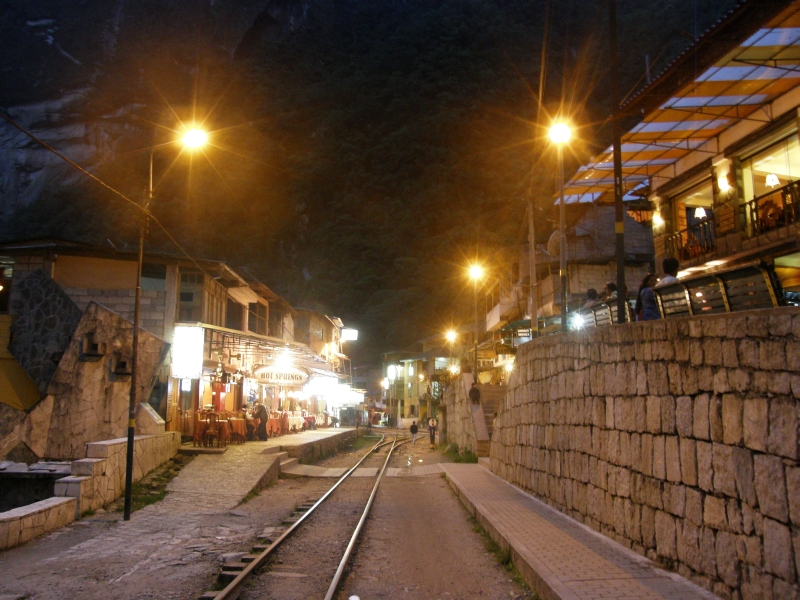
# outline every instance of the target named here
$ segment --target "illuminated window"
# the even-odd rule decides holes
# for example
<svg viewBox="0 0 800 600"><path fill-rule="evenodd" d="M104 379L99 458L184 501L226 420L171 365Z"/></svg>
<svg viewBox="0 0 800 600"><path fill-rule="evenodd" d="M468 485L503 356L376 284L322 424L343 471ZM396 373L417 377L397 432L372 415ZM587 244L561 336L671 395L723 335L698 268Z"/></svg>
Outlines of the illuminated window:
<svg viewBox="0 0 800 600"><path fill-rule="evenodd" d="M744 201L748 201L768 195L791 182L800 180L800 145L796 134L794 134L742 161L742 166Z"/></svg>

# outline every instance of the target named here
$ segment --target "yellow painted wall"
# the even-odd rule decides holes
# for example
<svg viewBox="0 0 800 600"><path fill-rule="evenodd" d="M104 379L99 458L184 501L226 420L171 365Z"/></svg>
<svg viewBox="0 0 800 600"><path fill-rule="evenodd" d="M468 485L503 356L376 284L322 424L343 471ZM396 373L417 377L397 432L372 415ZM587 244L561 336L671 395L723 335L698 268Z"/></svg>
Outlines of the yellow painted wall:
<svg viewBox="0 0 800 600"><path fill-rule="evenodd" d="M63 287L91 289L135 289L136 285L137 263L133 261L126 261L88 257L60 255L57 260L54 269L54 280Z"/></svg>

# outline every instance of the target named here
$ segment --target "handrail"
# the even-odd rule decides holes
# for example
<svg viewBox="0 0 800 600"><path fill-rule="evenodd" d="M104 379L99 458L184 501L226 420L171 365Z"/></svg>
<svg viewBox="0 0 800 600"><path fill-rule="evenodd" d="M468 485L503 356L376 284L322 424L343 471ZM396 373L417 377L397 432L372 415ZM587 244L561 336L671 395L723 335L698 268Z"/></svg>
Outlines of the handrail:
<svg viewBox="0 0 800 600"><path fill-rule="evenodd" d="M716 248L716 236L714 216L712 211L708 217L680 231L667 235L665 243L667 247L668 254L680 260L688 260L712 251Z"/></svg>
<svg viewBox="0 0 800 600"><path fill-rule="evenodd" d="M796 207L800 200L800 190L798 182L792 182L782 187L740 204L740 211L744 214L745 233L748 238L755 237L765 232L794 223L797 219L797 212ZM779 204L773 202L777 195L781 199Z"/></svg>

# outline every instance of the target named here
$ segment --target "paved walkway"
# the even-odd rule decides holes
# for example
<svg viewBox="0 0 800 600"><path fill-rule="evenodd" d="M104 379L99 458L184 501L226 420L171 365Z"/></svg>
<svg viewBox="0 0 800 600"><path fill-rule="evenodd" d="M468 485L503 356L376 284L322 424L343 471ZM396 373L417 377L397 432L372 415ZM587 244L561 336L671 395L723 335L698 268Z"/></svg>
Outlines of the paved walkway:
<svg viewBox="0 0 800 600"><path fill-rule="evenodd" d="M252 526L229 522L238 518L230 512L264 478L277 478L279 454L264 454L267 448L298 446L345 433L347 429L338 428L305 432L258 442L230 446L224 454L196 456L167 487L169 493L163 500L133 513L130 521L107 522L122 516L109 514L83 520L19 547L0 554L0 565L6 569L4 577L0 577L0 597L32 597L38 600L68 598L130 598L139 597L182 598L187 596L158 590L160 578L198 582L201 587L211 577L207 558L241 547L252 534Z"/></svg>
<svg viewBox="0 0 800 600"><path fill-rule="evenodd" d="M461 500L496 541L504 547L511 547L514 564L532 588L542 597L574 600L610 598L629 599L711 600L718 597L675 574L661 570L650 561L561 513L508 483L476 464L445 464L441 466L451 484L457 491Z"/></svg>

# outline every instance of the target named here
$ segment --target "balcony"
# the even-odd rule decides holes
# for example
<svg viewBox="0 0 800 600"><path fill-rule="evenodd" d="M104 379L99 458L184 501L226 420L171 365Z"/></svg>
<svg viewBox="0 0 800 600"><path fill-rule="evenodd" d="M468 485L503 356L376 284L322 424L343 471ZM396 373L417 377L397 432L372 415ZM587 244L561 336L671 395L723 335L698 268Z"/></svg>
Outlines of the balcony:
<svg viewBox="0 0 800 600"><path fill-rule="evenodd" d="M793 182L767 194L743 204L739 207L744 216L745 230L745 237L753 238L773 230L781 228L796 222L798 204L800 200L800 184Z"/></svg>
<svg viewBox="0 0 800 600"><path fill-rule="evenodd" d="M688 261L714 251L716 247L716 238L713 212L709 217L676 233L667 235L665 241L666 250L668 255L676 258L681 261Z"/></svg>

